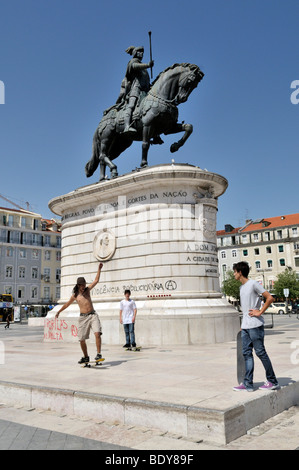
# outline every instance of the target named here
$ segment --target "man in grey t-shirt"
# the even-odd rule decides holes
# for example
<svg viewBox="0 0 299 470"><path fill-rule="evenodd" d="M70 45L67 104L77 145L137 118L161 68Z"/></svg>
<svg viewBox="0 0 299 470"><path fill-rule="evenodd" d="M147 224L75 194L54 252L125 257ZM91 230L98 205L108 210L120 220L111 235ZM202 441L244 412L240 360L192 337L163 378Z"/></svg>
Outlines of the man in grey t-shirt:
<svg viewBox="0 0 299 470"><path fill-rule="evenodd" d="M242 309L243 315L241 329L249 329L259 327L264 325L264 319L261 315L257 316L252 315L251 311L256 310L260 312L261 304L261 299L260 295L266 294L264 287L256 281L248 279L245 283L241 285L240 290L240 298ZM273 300L271 295L271 300L269 305L267 307L271 304ZM239 274L234 276L239 276Z"/></svg>
<svg viewBox="0 0 299 470"><path fill-rule="evenodd" d="M241 281L240 294L240 298L243 315L241 329L243 354L245 361L245 372L244 383L239 384L239 386L234 387L234 391L243 391L241 390L253 391L253 376L254 368L253 349L261 361L265 369L267 380L263 386L259 387L262 390L273 390L279 388L278 382L275 375L271 362L264 346L264 319L262 315L274 300L270 293L265 290L262 285L255 281L248 279L249 269L248 263L244 262L238 262L233 267L235 279ZM261 309L261 295L265 298L265 303Z"/></svg>

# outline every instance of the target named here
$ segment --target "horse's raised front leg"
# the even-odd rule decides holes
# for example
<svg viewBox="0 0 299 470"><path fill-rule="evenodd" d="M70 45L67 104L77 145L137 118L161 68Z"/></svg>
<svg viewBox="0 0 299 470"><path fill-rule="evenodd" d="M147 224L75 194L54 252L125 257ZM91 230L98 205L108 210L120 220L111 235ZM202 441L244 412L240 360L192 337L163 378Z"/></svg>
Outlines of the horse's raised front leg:
<svg viewBox="0 0 299 470"><path fill-rule="evenodd" d="M193 128L192 124L178 123L176 123L172 130L171 130L166 133L165 131L165 134L176 134L174 133L184 132L184 134L182 138L177 142L173 143L170 148L171 153L173 153L179 150L185 143L192 133L193 132Z"/></svg>

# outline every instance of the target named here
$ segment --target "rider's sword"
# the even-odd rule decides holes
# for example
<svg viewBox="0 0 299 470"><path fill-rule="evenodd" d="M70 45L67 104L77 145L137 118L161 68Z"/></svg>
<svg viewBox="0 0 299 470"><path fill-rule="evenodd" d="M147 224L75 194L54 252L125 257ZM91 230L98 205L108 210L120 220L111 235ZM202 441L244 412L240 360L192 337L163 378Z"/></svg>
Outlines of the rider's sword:
<svg viewBox="0 0 299 470"><path fill-rule="evenodd" d="M149 37L150 49L150 61L152 61L152 49L151 34L152 34L150 30L148 33ZM152 65L151 68L151 79L153 78L153 74Z"/></svg>

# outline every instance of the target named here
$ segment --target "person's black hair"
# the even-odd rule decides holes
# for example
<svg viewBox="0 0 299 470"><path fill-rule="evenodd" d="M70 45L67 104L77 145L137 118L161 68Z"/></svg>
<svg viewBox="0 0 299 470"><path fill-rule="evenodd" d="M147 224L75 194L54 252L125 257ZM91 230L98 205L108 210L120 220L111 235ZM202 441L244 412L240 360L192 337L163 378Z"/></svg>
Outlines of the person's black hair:
<svg viewBox="0 0 299 470"><path fill-rule="evenodd" d="M233 270L237 272L241 272L242 275L246 278L248 277L250 269L249 264L246 262L242 261L242 262L235 263L233 266Z"/></svg>
<svg viewBox="0 0 299 470"><path fill-rule="evenodd" d="M131 295L131 291L128 289L127 288L124 292L124 295L128 294Z"/></svg>

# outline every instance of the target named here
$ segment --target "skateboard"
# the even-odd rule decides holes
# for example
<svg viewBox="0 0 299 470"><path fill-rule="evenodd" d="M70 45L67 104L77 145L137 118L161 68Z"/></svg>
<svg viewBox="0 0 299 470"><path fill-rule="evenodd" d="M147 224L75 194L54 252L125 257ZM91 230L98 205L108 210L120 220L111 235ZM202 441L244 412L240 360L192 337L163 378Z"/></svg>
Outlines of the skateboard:
<svg viewBox="0 0 299 470"><path fill-rule="evenodd" d="M100 366L104 365L102 363L106 360L103 358L101 359L100 359L96 361L90 361L83 364L80 364L81 367L86 368L86 367L88 368ZM92 366L92 364L95 364L95 366Z"/></svg>
<svg viewBox="0 0 299 470"><path fill-rule="evenodd" d="M137 351L140 351L142 347L140 346L136 347L132 347L126 348L126 351L135 351L133 352Z"/></svg>
<svg viewBox="0 0 299 470"><path fill-rule="evenodd" d="M244 382L245 370L245 362L242 350L242 344L241 331L239 331L237 335L237 379L239 384L243 383Z"/></svg>

